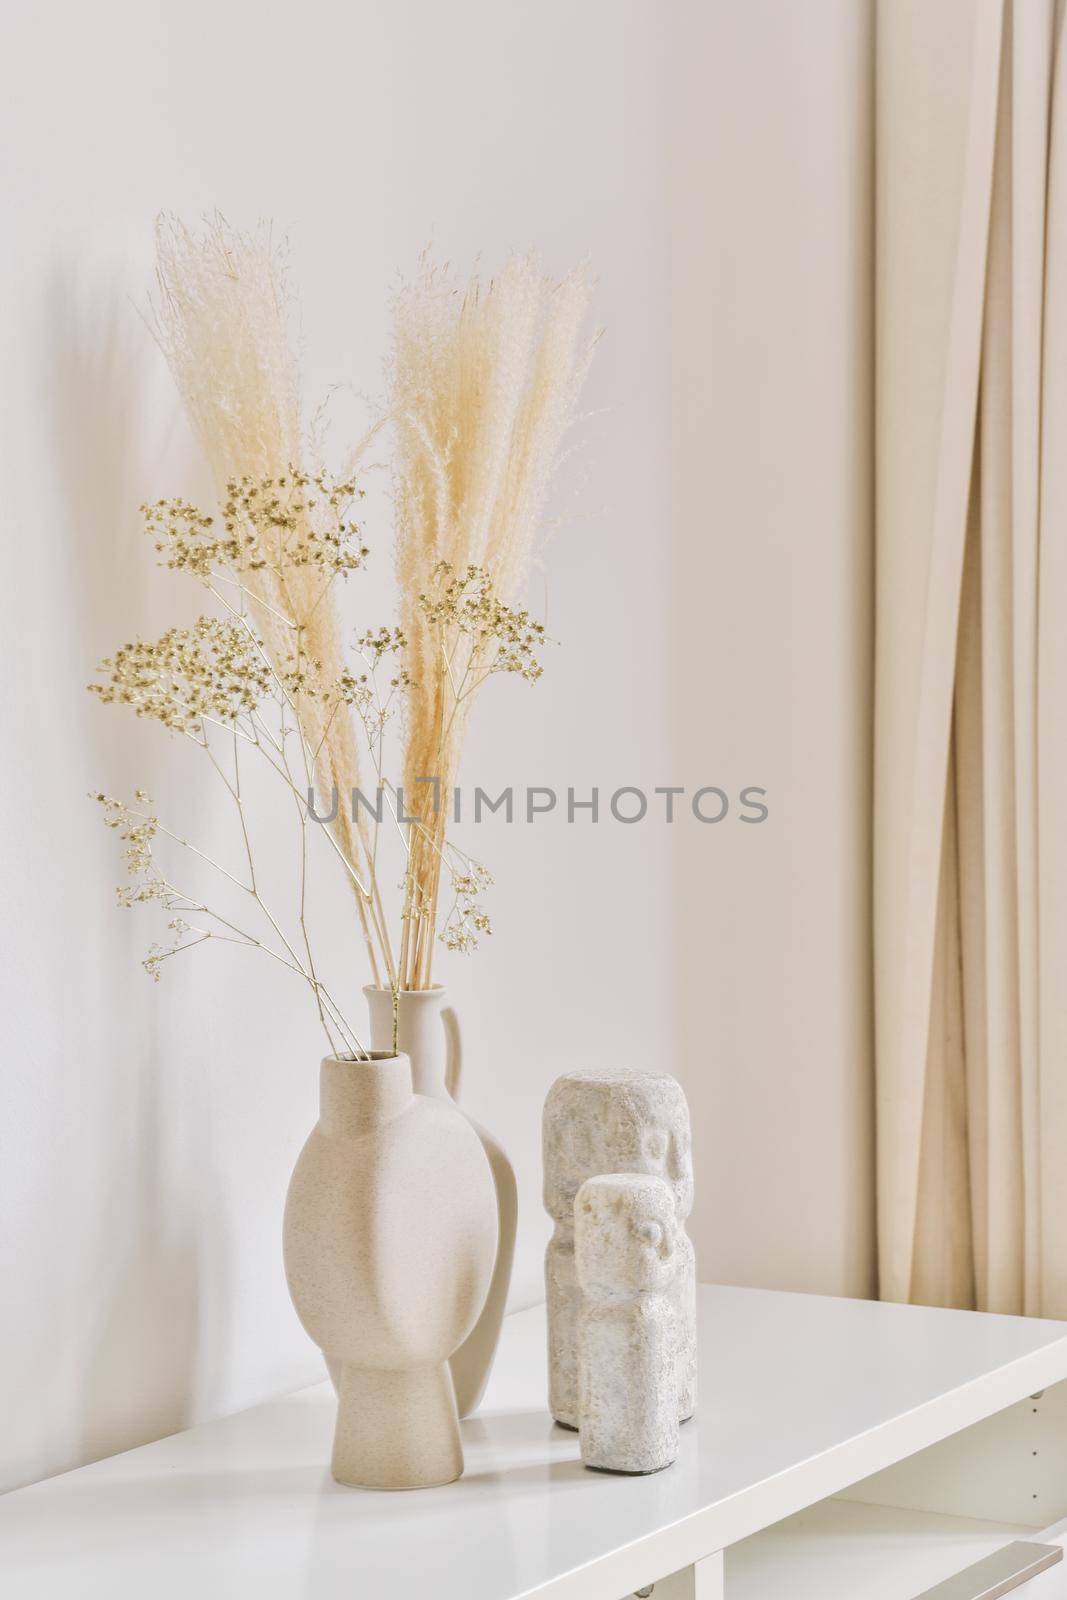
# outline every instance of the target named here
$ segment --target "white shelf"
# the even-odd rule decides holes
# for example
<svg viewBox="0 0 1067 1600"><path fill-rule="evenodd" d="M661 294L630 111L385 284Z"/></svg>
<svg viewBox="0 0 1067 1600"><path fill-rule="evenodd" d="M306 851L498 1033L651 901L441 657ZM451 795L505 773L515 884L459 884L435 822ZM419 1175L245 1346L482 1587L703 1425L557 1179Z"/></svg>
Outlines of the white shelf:
<svg viewBox="0 0 1067 1600"><path fill-rule="evenodd" d="M737 1289L701 1288L699 1297L700 1395L697 1416L682 1429L678 1462L650 1478L621 1478L584 1471L575 1434L554 1427L546 1411L544 1308L509 1317L484 1409L464 1426L466 1477L445 1489L394 1495L339 1488L328 1475L335 1400L324 1384L0 1498L0 1595L5 1600L190 1600L527 1600L613 1600L724 1549L1067 1377L1067 1324ZM800 1596L791 1579L780 1600ZM856 1504L839 1515L872 1515ZM864 1558L864 1580L879 1575Z"/></svg>
<svg viewBox="0 0 1067 1600"><path fill-rule="evenodd" d="M726 1558L727 1600L901 1600L909 1600L1016 1539L1038 1538L1030 1528L833 1499L816 1505L728 1550ZM1066 1593L1062 1566L1042 1580L1050 1584L1044 1600ZM1035 1582L1025 1591L1027 1600L1038 1593Z"/></svg>
<svg viewBox="0 0 1067 1600"><path fill-rule="evenodd" d="M1067 1522L1061 1522L1042 1533L1030 1536L1044 1543L1057 1543L1065 1548L1064 1561L1057 1566L1033 1579L1018 1600L1067 1600Z"/></svg>

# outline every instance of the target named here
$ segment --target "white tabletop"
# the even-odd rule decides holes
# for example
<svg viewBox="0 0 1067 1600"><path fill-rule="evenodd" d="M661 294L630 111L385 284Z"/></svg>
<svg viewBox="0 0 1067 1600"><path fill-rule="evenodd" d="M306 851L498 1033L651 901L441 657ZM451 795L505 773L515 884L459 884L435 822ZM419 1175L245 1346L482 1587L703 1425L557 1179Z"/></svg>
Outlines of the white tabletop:
<svg viewBox="0 0 1067 1600"><path fill-rule="evenodd" d="M564 1600L612 1600L799 1510L1067 1375L1067 1324L729 1288L701 1288L699 1413L682 1431L679 1460L651 1478L627 1478L588 1472L580 1466L576 1435L553 1426L545 1410L544 1308L510 1316L482 1413L464 1424L467 1475L447 1489L387 1494L339 1488L328 1475L334 1396L325 1383L0 1498L0 1592L6 1600L128 1600L150 1594L154 1600L380 1600L513 1600L533 1594Z"/></svg>

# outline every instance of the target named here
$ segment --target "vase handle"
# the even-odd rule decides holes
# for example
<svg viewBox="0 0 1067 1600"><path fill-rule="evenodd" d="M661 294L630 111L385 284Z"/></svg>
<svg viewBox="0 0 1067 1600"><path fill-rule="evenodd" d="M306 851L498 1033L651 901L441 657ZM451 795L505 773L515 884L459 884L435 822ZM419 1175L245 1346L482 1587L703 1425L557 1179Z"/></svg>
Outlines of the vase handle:
<svg viewBox="0 0 1067 1600"><path fill-rule="evenodd" d="M445 1088L453 1100L458 1100L461 1085L462 1067L462 1046L460 1026L457 1012L451 1007L445 1007L440 1015L446 1036Z"/></svg>

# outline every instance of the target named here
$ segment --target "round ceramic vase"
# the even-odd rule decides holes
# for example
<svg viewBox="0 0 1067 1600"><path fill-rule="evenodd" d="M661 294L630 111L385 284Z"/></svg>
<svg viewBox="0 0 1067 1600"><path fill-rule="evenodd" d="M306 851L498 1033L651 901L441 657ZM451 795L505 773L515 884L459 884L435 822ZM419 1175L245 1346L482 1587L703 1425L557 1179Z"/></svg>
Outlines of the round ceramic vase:
<svg viewBox="0 0 1067 1600"><path fill-rule="evenodd" d="M290 1182L284 1218L284 1257L290 1293L303 1326L326 1356L338 1390L338 1413L332 1460L333 1476L341 1483L378 1488L428 1487L455 1480L464 1470L456 1404L448 1360L469 1336L482 1310L497 1255L497 1208L492 1174L479 1139L463 1115L446 1100L415 1095L408 1056L372 1052L370 1060L325 1059L320 1071L320 1116L302 1151Z"/></svg>
<svg viewBox="0 0 1067 1600"><path fill-rule="evenodd" d="M461 1080L461 1042L456 1012L447 1006L444 986L418 991L399 991L394 1018L394 997L391 989L368 986L363 990L368 1002L372 1048L384 1051L400 1050L410 1058L415 1093L454 1107ZM495 1354L505 1310L513 1262L517 1222L517 1189L515 1175L507 1155L492 1135L472 1119L468 1118L488 1161L494 1184L498 1239L497 1254L484 1304L470 1334L450 1359L459 1416L466 1417L476 1409L482 1397Z"/></svg>

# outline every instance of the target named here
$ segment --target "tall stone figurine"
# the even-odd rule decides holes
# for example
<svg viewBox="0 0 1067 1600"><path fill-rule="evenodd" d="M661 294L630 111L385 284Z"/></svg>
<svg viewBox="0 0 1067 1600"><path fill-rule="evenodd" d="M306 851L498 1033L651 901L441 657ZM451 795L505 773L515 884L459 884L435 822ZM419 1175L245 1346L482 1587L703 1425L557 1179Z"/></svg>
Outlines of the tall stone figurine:
<svg viewBox="0 0 1067 1600"><path fill-rule="evenodd" d="M652 1473L671 1465L677 1453L679 1424L677 1388L678 1329L674 1285L681 1264L675 1248L679 1230L672 1191L662 1178L631 1174L597 1176L582 1184L575 1203L575 1264L582 1299L578 1322L578 1404L581 1456L587 1467L626 1473Z"/></svg>
<svg viewBox="0 0 1067 1600"><path fill-rule="evenodd" d="M681 1421L693 1414L696 1402L696 1327L695 1268L692 1244L683 1228L694 1201L689 1111L680 1085L669 1074L607 1069L578 1071L558 1078L547 1095L543 1120L544 1205L555 1225L545 1262L549 1353L549 1407L557 1423L578 1428L577 1327L580 1293L574 1270L574 1201L581 1184L597 1175L628 1172L664 1178L673 1194L678 1232L678 1270L673 1285L678 1333L677 1370L678 1414Z"/></svg>

